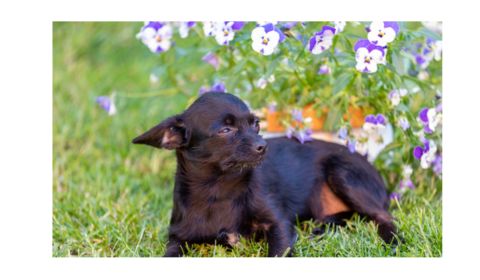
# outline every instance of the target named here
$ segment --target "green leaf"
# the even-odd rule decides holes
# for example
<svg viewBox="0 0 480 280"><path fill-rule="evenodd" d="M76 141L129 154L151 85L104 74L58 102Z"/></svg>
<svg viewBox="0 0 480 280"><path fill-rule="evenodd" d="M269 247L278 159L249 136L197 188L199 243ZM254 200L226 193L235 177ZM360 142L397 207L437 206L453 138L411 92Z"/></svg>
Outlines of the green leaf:
<svg viewBox="0 0 480 280"><path fill-rule="evenodd" d="M430 30L426 28L422 28L415 32L416 35L418 35L430 38L436 40L442 40L442 36L441 35Z"/></svg>
<svg viewBox="0 0 480 280"><path fill-rule="evenodd" d="M352 81L354 76L352 72L345 72L341 74L340 74L336 80L333 86L332 92L334 95L338 93L347 87L348 84Z"/></svg>

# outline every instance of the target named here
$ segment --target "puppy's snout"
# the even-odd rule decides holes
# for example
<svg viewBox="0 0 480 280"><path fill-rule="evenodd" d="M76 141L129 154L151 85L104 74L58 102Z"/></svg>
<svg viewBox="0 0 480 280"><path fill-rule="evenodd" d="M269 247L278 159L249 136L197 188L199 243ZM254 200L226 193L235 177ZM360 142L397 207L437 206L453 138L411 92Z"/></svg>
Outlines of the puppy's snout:
<svg viewBox="0 0 480 280"><path fill-rule="evenodd" d="M263 139L258 139L253 145L253 149L255 153L261 154L265 152L267 144L265 140Z"/></svg>

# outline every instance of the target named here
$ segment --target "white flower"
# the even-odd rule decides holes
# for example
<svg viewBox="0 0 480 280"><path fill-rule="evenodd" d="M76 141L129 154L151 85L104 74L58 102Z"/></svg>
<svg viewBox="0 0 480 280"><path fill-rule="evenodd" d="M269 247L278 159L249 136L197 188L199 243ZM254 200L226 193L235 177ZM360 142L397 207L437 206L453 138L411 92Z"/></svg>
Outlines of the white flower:
<svg viewBox="0 0 480 280"><path fill-rule="evenodd" d="M196 23L193 22L180 22L179 25L179 33L181 38L187 38L189 33L190 28Z"/></svg>
<svg viewBox="0 0 480 280"><path fill-rule="evenodd" d="M371 23L370 28L370 32L368 33L368 37L369 41L379 46L385 46L389 43L393 41L395 38L396 34L395 30L391 27L385 27L385 23L382 21L375 21Z"/></svg>
<svg viewBox="0 0 480 280"><path fill-rule="evenodd" d="M428 121L428 126L431 131L434 132L436 128L440 123L441 125L442 117L442 113L438 112L437 112L435 108L430 108L427 113Z"/></svg>
<svg viewBox="0 0 480 280"><path fill-rule="evenodd" d="M232 25L235 23L232 21L226 23L222 22L218 23L216 29L215 34L215 38L218 44L223 45L228 45L228 43L232 40L233 40L235 33L232 28Z"/></svg>
<svg viewBox="0 0 480 280"><path fill-rule="evenodd" d="M371 52L370 50L369 52L367 48L358 48L356 54L356 62L357 60L356 69L359 71L371 73L373 73L377 71L377 64L382 62L383 57L383 53L379 50L374 48Z"/></svg>
<svg viewBox="0 0 480 280"><path fill-rule="evenodd" d="M217 24L216 22L203 22L203 29L205 36L214 36L216 32Z"/></svg>
<svg viewBox="0 0 480 280"><path fill-rule="evenodd" d="M269 24L275 25L279 22L277 21L257 21L257 23L259 26L263 26Z"/></svg>
<svg viewBox="0 0 480 280"><path fill-rule="evenodd" d="M254 28L251 34L252 44L252 48L256 51L264 55L271 55L276 48L279 42L280 36L277 31L273 30L266 32L264 27L259 26L259 27Z"/></svg>
<svg viewBox="0 0 480 280"><path fill-rule="evenodd" d="M422 168L425 169L429 168L432 162L434 161L437 148L434 142L430 140L429 143L429 150L423 153L420 160L421 161L420 163Z"/></svg>
<svg viewBox="0 0 480 280"><path fill-rule="evenodd" d="M397 106L400 102L401 101L401 97L405 96L407 94L407 90L405 89L401 89L397 90L392 90L388 95L388 97L391 102L393 106Z"/></svg>
<svg viewBox="0 0 480 280"><path fill-rule="evenodd" d="M413 173L413 169L412 169L411 165L403 165L402 172L402 174L403 178L407 179L410 178L412 173Z"/></svg>
<svg viewBox="0 0 480 280"><path fill-rule="evenodd" d="M328 49L332 46L335 29L329 26L324 26L320 32L316 32L314 36L310 38L309 46L309 50L310 50L312 54L319 54Z"/></svg>
<svg viewBox="0 0 480 280"><path fill-rule="evenodd" d="M171 47L172 30L171 26L167 24L163 24L156 22L150 22L144 26L139 34L137 34L137 38L138 38L153 52L159 53L160 52L166 51Z"/></svg>
<svg viewBox="0 0 480 280"><path fill-rule="evenodd" d="M335 34L337 34L341 32L342 32L346 25L346 22L344 21L334 21L335 29Z"/></svg>

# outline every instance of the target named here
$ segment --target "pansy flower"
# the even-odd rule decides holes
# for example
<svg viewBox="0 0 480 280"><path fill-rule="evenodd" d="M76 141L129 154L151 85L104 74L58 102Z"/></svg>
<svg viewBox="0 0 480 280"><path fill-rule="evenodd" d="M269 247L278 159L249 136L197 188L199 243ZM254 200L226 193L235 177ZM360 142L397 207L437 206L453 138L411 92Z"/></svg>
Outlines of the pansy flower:
<svg viewBox="0 0 480 280"><path fill-rule="evenodd" d="M302 111L298 109L293 109L291 113L292 119L298 122L302 122L303 120L303 118Z"/></svg>
<svg viewBox="0 0 480 280"><path fill-rule="evenodd" d="M116 114L116 107L114 101L114 94L115 96L114 92L111 96L98 96L96 99L96 103L111 116L115 114Z"/></svg>
<svg viewBox="0 0 480 280"><path fill-rule="evenodd" d="M421 69L426 69L432 60L434 60L438 61L441 59L442 49L442 41L435 41L429 38L427 38L425 43L423 45L417 46L416 50L413 54L415 55L415 61L420 68Z"/></svg>
<svg viewBox="0 0 480 280"><path fill-rule="evenodd" d="M338 138L342 140L345 140L347 138L348 134L348 129L345 127L341 127L338 132Z"/></svg>
<svg viewBox="0 0 480 280"><path fill-rule="evenodd" d="M403 129L401 130L406 131L409 127L410 129L410 124L407 118L405 117L400 117L398 120L398 125Z"/></svg>
<svg viewBox="0 0 480 280"><path fill-rule="evenodd" d="M381 46L385 46L394 40L399 30L399 25L395 22L389 22L375 21L371 23L369 28L368 37L369 41L376 45Z"/></svg>
<svg viewBox="0 0 480 280"><path fill-rule="evenodd" d="M413 170L411 166L412 165L403 165L402 170L402 174L403 178L410 178L413 172Z"/></svg>
<svg viewBox="0 0 480 280"><path fill-rule="evenodd" d="M272 24L267 24L262 26L258 26L252 30L251 36L252 42L252 48L256 51L264 55L271 55L274 51L280 42L284 40L285 37L281 31Z"/></svg>
<svg viewBox="0 0 480 280"><path fill-rule="evenodd" d="M220 62L218 56L215 54L210 52L203 56L202 59L203 61L211 65L212 65L217 71L220 65Z"/></svg>
<svg viewBox="0 0 480 280"><path fill-rule="evenodd" d="M350 137L347 141L347 147L350 153L355 153L356 149L356 145L357 143L355 139L351 138Z"/></svg>
<svg viewBox="0 0 480 280"><path fill-rule="evenodd" d="M215 35L217 23L215 22L203 22L203 29L205 36L209 36L207 37L213 36Z"/></svg>
<svg viewBox="0 0 480 280"><path fill-rule="evenodd" d="M327 75L331 73L331 68L326 64L322 64L324 65L321 65L317 73L318 74L323 75Z"/></svg>
<svg viewBox="0 0 480 280"><path fill-rule="evenodd" d="M335 30L335 34L337 34L343 31L346 25L346 22L344 21L334 21Z"/></svg>
<svg viewBox="0 0 480 280"><path fill-rule="evenodd" d="M436 41L430 38L427 38L425 46L423 51L423 55L427 57L430 60L434 59L438 62L441 58L442 50L442 41Z"/></svg>
<svg viewBox="0 0 480 280"><path fill-rule="evenodd" d="M355 44L354 49L356 53L356 62L357 60L356 69L359 71L369 73L373 73L377 71L377 64L383 63L385 52L384 48L375 45L371 43L367 40L360 40Z"/></svg>
<svg viewBox="0 0 480 280"><path fill-rule="evenodd" d="M201 95L208 92L226 92L226 88L224 83L222 82L216 82L216 83L211 86L213 87L209 87L203 86L199 89L199 95Z"/></svg>
<svg viewBox="0 0 480 280"><path fill-rule="evenodd" d="M402 190L411 189L415 189L415 186L411 180L412 179L404 179L399 182L399 189Z"/></svg>
<svg viewBox="0 0 480 280"><path fill-rule="evenodd" d="M389 196L390 200L394 200L399 201L401 198L401 194L397 192L392 192Z"/></svg>
<svg viewBox="0 0 480 280"><path fill-rule="evenodd" d="M180 22L179 25L179 33L181 38L187 38L190 29L195 26L196 22L192 21L187 21L189 22Z"/></svg>
<svg viewBox="0 0 480 280"><path fill-rule="evenodd" d="M261 89L265 89L268 83L273 83L275 81L275 77L272 73L268 79L264 77L262 77L257 81L256 86Z"/></svg>
<svg viewBox="0 0 480 280"><path fill-rule="evenodd" d="M223 45L228 45L228 43L232 40L233 40L235 33L233 30L232 25L233 27L233 22L222 22L224 23L219 23L216 28L217 28L215 32L215 38L218 44Z"/></svg>
<svg viewBox="0 0 480 280"><path fill-rule="evenodd" d="M437 174L439 177L442 173L442 156L441 154L437 154L434 159L432 165L433 163L433 168L432 168L435 174Z"/></svg>
<svg viewBox="0 0 480 280"><path fill-rule="evenodd" d="M323 26L321 31L316 33L310 38L309 45L309 49L312 54L319 54L331 47L336 29L330 26Z"/></svg>
<svg viewBox="0 0 480 280"><path fill-rule="evenodd" d="M416 159L420 160L420 164L423 169L425 169L429 168L432 162L434 161L436 152L437 150L436 146L434 142L430 140L425 140L424 142L424 146L416 146L413 151L413 154Z"/></svg>
<svg viewBox="0 0 480 280"><path fill-rule="evenodd" d="M308 142L313 141L312 134L312 130L308 128L307 129L296 131L293 133L293 137L294 137L302 144L304 144L306 142Z"/></svg>
<svg viewBox="0 0 480 280"><path fill-rule="evenodd" d="M226 22L217 22L215 29L215 38L218 44L223 45L228 45L230 41L234 40L235 32L243 28L244 24L244 22L225 21Z"/></svg>
<svg viewBox="0 0 480 280"><path fill-rule="evenodd" d="M157 53L161 52L166 51L170 48L171 44L172 33L172 29L170 25L159 22L154 22L150 21L145 24L137 35L137 38L141 40L152 52Z"/></svg>
<svg viewBox="0 0 480 280"><path fill-rule="evenodd" d="M405 89L399 89L397 90L392 90L388 95L389 100L390 100L392 105L395 106L396 106L400 103L401 99L401 97L403 97L407 94L407 90Z"/></svg>
<svg viewBox="0 0 480 280"><path fill-rule="evenodd" d="M442 118L442 116L441 111L437 111L437 108L423 108L419 113L418 117L419 121L423 124L425 133L429 134L433 133L438 125L441 124Z"/></svg>
<svg viewBox="0 0 480 280"><path fill-rule="evenodd" d="M384 129L386 125L386 119L383 114L379 114L375 115L369 114L371 115L366 116L365 121L363 127L364 130L369 133L373 132L377 132L380 130Z"/></svg>

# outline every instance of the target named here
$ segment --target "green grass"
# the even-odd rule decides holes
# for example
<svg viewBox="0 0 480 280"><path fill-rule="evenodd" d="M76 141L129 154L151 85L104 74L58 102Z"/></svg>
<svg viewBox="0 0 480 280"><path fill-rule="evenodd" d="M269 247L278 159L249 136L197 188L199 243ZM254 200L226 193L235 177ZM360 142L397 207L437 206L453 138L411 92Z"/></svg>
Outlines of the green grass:
<svg viewBox="0 0 480 280"><path fill-rule="evenodd" d="M194 93L170 94L175 91L162 91L159 85L151 86L147 77L159 61L133 37L142 24L124 23L80 23L55 23L53 35L54 96L53 153L53 256L161 256L164 252L168 226L172 205L173 175L176 161L172 152L134 145L130 143L133 138L164 118L180 111ZM392 212L396 219L404 243L394 252L379 239L373 223L361 221L360 217L354 217L346 227L328 233L320 238L310 238L312 224L307 222L298 225L299 239L295 248L295 256L353 256L357 257L374 256L410 256L437 257L442 255L442 212L441 193L433 186L426 183L413 192L406 193L400 204L392 206ZM209 245L191 246L186 256L265 256L266 244L242 239L238 247L230 251L220 246ZM95 105L95 96L108 95L114 90L118 92L117 99L118 114L110 117ZM159 96L136 98L130 96L155 94Z"/></svg>

